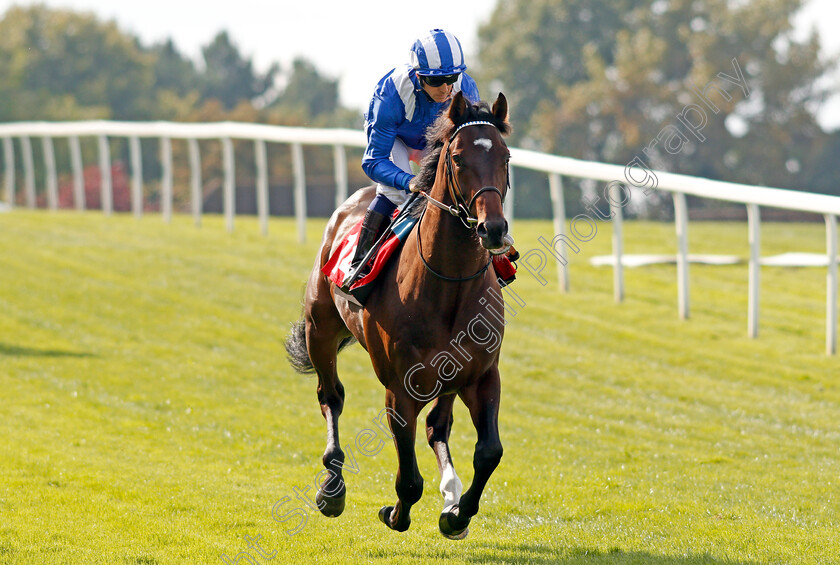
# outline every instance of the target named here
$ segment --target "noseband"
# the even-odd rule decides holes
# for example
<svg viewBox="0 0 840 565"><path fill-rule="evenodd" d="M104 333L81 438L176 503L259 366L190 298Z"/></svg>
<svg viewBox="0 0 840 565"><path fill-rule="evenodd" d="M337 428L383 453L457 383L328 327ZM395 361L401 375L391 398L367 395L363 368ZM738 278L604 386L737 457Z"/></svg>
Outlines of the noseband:
<svg viewBox="0 0 840 565"><path fill-rule="evenodd" d="M451 144L458 133L467 126L489 125L495 128L496 125L488 121L471 121L461 125L453 132L448 141L445 157L447 184L450 194L455 204L449 206L431 197L425 192L420 192L429 202L459 218L467 229L475 229L479 220L471 215L471 211L478 197L487 192L494 192L499 195L501 202L505 202L505 196L496 186L485 186L478 190L468 202L453 170L451 150ZM509 167L506 177L506 189L510 189Z"/></svg>

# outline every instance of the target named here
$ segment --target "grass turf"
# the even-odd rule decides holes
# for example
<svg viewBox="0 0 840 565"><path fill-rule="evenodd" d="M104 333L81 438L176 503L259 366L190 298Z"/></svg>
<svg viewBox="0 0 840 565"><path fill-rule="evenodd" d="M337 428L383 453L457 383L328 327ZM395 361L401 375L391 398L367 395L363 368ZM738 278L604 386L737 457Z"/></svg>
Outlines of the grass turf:
<svg viewBox="0 0 840 565"><path fill-rule="evenodd" d="M664 265L626 270L626 303L613 303L611 269L589 267L588 258L610 251L610 229L607 225L571 259L572 294L558 294L554 281L544 288L523 269L513 288L526 304L508 324L502 358L503 397L500 424L506 454L488 486L466 541L448 542L436 531L441 502L433 453L419 437L416 452L427 484L408 533L389 532L375 517L380 506L394 503L395 453L390 442L375 456L356 455L358 474L346 473L349 503L337 520L300 510L295 489L313 494L326 434L315 396L316 379L292 373L280 345L290 323L298 318L303 287L325 222L309 221L307 244L298 245L292 220L272 219L268 238L258 235L255 221L239 217L235 234L226 234L220 218L208 217L199 230L184 216L165 226L158 218L16 211L0 216L0 563L222 563L221 556L259 563L571 563L602 564L831 563L840 555L840 413L839 360L824 356L825 269L762 268L761 331L757 341L746 338L747 266L690 266L692 319L677 320L675 267ZM385 395L358 345L341 354L339 369L348 394L341 425L343 446L374 424ZM825 250L822 224L763 224L763 253ZM691 252L749 254L744 224L696 223L690 227ZM670 224L625 223L626 253L672 253L676 241ZM452 455L465 486L469 482L475 434L463 405L456 405ZM551 234L550 223L517 221L515 232L523 253ZM267 554L247 547L253 538Z"/></svg>

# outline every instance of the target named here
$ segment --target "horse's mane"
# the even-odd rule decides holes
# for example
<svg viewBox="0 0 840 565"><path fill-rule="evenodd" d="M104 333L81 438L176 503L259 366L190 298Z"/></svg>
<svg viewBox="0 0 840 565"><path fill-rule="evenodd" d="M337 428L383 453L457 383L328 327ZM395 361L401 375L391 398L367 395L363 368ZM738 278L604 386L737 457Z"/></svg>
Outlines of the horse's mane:
<svg viewBox="0 0 840 565"><path fill-rule="evenodd" d="M486 121L495 125L502 135L510 134L511 128L509 123L496 117L492 112L487 102L481 101L476 104L467 104L466 110L459 116L456 123L451 120L447 111L443 112L431 126L427 129L425 134L427 145L430 149L429 153L423 158L420 164L420 170L414 181L417 187L425 191L430 190L434 184L440 155L445 143L456 129L463 124L472 121Z"/></svg>

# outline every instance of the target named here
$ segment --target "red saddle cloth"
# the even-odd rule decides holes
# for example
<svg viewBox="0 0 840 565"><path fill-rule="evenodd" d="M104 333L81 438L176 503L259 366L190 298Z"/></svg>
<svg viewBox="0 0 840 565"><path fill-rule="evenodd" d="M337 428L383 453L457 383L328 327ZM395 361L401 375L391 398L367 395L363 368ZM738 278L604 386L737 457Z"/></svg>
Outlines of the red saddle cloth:
<svg viewBox="0 0 840 565"><path fill-rule="evenodd" d="M405 240L417 222L417 217L406 216L394 222L385 241L380 244L375 255L369 262L370 267L367 273L354 282L349 289L351 293L362 305L372 284L390 259ZM334 250L330 257L321 270L338 288L342 288L350 268L361 230L362 220L360 220ZM497 277L503 286L515 280L516 267L506 255L493 256L492 264Z"/></svg>
<svg viewBox="0 0 840 565"><path fill-rule="evenodd" d="M368 272L353 283L350 288L350 292L368 285L374 281L385 265L407 236L416 222L416 218L405 217L391 227L387 239L379 245L375 255L369 262L370 268ZM322 273L341 289L350 270L352 260L357 246L363 220L360 220L351 230L334 251L322 269Z"/></svg>
<svg viewBox="0 0 840 565"><path fill-rule="evenodd" d="M362 222L361 221L356 224L333 252L321 270L323 274L327 276L329 280L339 287L343 286L343 282L350 270L352 259L357 245Z"/></svg>

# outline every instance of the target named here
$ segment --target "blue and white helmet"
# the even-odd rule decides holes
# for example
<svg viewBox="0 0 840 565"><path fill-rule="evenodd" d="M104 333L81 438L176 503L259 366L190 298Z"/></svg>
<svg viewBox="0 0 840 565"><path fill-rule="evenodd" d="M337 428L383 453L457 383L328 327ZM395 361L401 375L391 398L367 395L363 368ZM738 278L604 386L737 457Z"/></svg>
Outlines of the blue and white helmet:
<svg viewBox="0 0 840 565"><path fill-rule="evenodd" d="M410 54L410 63L418 75L425 76L441 76L457 74L466 70L463 53L460 43L454 35L441 29L432 29L427 36L417 39L412 46Z"/></svg>

